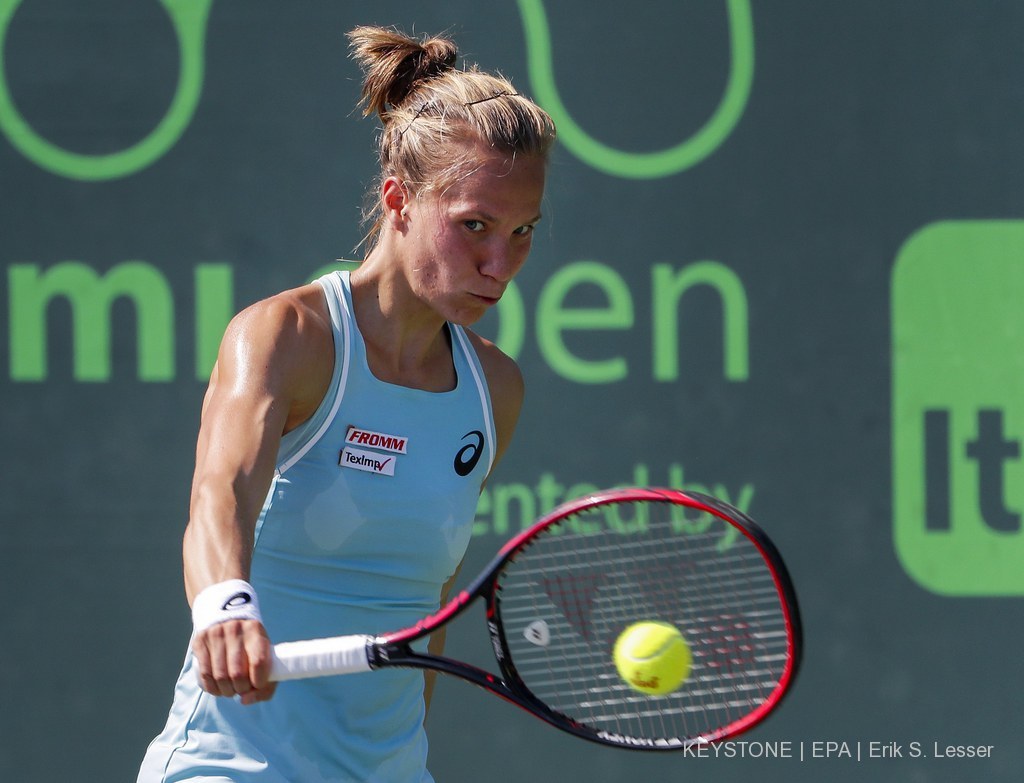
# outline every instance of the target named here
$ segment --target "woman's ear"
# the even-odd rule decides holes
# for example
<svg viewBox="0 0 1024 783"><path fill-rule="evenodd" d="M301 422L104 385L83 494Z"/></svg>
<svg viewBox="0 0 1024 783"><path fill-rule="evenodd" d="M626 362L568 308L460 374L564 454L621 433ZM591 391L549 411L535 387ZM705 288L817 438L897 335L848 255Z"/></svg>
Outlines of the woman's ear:
<svg viewBox="0 0 1024 783"><path fill-rule="evenodd" d="M407 187L398 177L389 177L383 182L381 195L384 214L389 223L397 220L404 221L407 215L411 197Z"/></svg>

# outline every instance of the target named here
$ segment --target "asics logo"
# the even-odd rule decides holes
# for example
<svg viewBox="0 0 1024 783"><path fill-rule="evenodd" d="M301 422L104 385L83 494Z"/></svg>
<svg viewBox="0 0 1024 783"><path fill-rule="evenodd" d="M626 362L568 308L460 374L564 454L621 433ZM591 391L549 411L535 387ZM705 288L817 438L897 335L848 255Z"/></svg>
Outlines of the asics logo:
<svg viewBox="0 0 1024 783"><path fill-rule="evenodd" d="M238 592L232 596L222 605L221 610L225 611L242 608L248 604L252 603L252 596L247 592Z"/></svg>
<svg viewBox="0 0 1024 783"><path fill-rule="evenodd" d="M454 465L455 472L462 477L468 476L474 469L478 463L483 453L484 437L482 432L475 430L463 435L462 440L472 438L471 442L462 447L455 456Z"/></svg>

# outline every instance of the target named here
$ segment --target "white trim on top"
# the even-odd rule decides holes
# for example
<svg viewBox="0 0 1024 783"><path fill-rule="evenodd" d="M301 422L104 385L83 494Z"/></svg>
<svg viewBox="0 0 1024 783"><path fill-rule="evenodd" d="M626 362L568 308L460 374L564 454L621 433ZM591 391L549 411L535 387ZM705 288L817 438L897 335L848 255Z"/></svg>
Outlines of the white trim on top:
<svg viewBox="0 0 1024 783"><path fill-rule="evenodd" d="M280 465L277 470L278 475L282 475L307 454L312 447L321 439L334 420L340 407L346 386L352 350L349 324L350 314L338 274L333 273L320 278L316 281L323 289L333 321L340 324L344 347L340 380L330 411L314 434L287 460ZM327 289L328 283L333 289L340 309L335 308L332 297ZM337 362L338 352L336 347L335 359Z"/></svg>
<svg viewBox="0 0 1024 783"><path fill-rule="evenodd" d="M495 433L494 416L488 387L477 355L463 329L455 325L450 325L451 331L457 338L472 374L482 403L485 424L490 445L488 459L487 476L493 467L497 445Z"/></svg>

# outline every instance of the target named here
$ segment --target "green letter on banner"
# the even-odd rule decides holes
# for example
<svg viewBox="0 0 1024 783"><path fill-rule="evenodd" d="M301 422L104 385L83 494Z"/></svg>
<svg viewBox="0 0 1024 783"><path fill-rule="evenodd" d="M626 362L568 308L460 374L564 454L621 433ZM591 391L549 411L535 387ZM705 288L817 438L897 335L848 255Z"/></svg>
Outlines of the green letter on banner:
<svg viewBox="0 0 1024 783"><path fill-rule="evenodd" d="M126 262L114 267L103 277L83 263L70 261L56 265L44 273L34 264L16 264L9 268L10 347L11 375L14 381L43 381L47 375L47 311L49 303L56 297L64 297L71 305L73 330L73 371L75 379L81 381L108 381L111 374L110 310L115 299L125 296L133 302L137 316L138 352L138 376L142 381L169 381L174 377L174 313L173 298L166 280L157 269L141 261Z"/></svg>
<svg viewBox="0 0 1024 783"><path fill-rule="evenodd" d="M749 373L748 308L746 293L741 280L733 271L724 265L713 261L704 261L689 265L677 272L670 265L658 264L652 268L654 369L655 380L672 381L679 377L678 303L685 292L696 285L709 285L717 291L721 299L723 314L724 376L731 381L746 381Z"/></svg>
<svg viewBox="0 0 1024 783"><path fill-rule="evenodd" d="M626 359L619 357L598 361L581 359L570 352L562 338L562 332L572 329L589 331L629 329L634 323L633 304L628 286L618 273L609 267L596 262L577 262L559 270L548 282L540 294L536 317L538 342L542 353L552 368L564 377L575 382L597 384L614 382L626 378L628 371ZM565 308L564 301L570 290L581 283L596 286L605 294L608 305L602 308Z"/></svg>

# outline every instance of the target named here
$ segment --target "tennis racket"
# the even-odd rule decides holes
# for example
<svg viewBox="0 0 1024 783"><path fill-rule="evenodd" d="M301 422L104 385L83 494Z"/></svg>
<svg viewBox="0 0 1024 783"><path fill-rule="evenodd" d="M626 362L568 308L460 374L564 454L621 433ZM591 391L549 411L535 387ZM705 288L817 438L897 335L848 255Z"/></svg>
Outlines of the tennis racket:
<svg viewBox="0 0 1024 783"><path fill-rule="evenodd" d="M357 635L276 644L271 679L282 680L360 672L394 666L433 669L462 678L497 695L564 731L601 744L645 750L668 750L724 740L752 728L776 708L793 683L801 657L801 627L794 588L779 553L763 531L741 511L704 494L664 489L635 488L606 491L564 504L506 543L480 576L439 611L406 629L379 636ZM638 621L666 621L679 629L691 652L690 675L676 690L664 695L648 695L633 689L620 676L613 659L613 646L624 629ZM413 651L411 644L454 619L479 598L485 605L487 626L500 675L448 658Z"/></svg>

